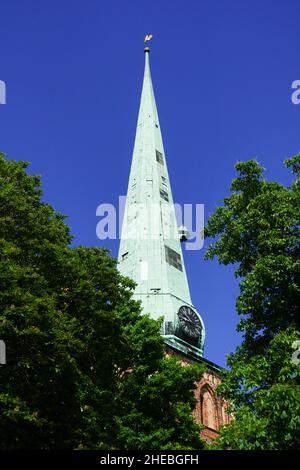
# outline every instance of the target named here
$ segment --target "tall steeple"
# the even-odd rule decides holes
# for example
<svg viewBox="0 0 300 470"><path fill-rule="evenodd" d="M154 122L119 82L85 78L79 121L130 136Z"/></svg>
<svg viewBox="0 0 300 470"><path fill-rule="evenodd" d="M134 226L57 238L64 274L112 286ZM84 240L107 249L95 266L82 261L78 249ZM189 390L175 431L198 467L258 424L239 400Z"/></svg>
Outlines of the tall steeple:
<svg viewBox="0 0 300 470"><path fill-rule="evenodd" d="M155 319L165 317L161 332L167 344L189 355L202 356L205 333L203 321L191 301L175 214L169 177L151 76L149 61L150 49L145 47L145 64L143 84L126 202L118 259L120 272L137 283L133 298L142 301L143 311Z"/></svg>

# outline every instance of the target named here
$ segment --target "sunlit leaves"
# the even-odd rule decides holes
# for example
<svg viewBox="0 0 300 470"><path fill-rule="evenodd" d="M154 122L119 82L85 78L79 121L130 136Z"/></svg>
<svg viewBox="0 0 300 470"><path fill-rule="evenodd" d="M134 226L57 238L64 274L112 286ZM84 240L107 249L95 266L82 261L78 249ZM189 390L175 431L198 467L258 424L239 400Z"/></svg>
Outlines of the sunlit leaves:
<svg viewBox="0 0 300 470"><path fill-rule="evenodd" d="M224 199L224 205L220 207L211 215L205 231L207 237L217 238L210 244L205 258L217 257L221 264L234 264L236 275L240 280L240 293L236 303L237 314L241 317L237 329L243 333L243 343L228 359L229 370L224 376L223 382L219 390L230 402L235 418L232 424L223 429L218 444L220 448L247 449L292 449L299 448L300 412L300 368L292 362L292 342L299 339L300 319L300 187L299 183L300 155L296 156L286 161L286 166L291 168L296 177L289 187L263 179L263 170L256 161L240 162L235 166L239 176L232 182L231 189L232 193Z"/></svg>

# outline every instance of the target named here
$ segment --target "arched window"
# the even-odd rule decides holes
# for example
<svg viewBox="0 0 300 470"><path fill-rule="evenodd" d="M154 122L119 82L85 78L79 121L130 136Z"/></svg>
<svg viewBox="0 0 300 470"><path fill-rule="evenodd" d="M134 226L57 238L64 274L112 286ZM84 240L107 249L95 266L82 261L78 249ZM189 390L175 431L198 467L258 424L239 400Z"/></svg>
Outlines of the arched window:
<svg viewBox="0 0 300 470"><path fill-rule="evenodd" d="M217 426L216 411L216 407L214 398L212 393L209 388L205 386L202 390L201 393L201 406L202 424L203 424L208 427L215 430L219 427Z"/></svg>
<svg viewBox="0 0 300 470"><path fill-rule="evenodd" d="M228 401L227 403L224 399L222 402L222 424L228 424L230 423L232 418L231 417L228 413L227 411L228 407Z"/></svg>

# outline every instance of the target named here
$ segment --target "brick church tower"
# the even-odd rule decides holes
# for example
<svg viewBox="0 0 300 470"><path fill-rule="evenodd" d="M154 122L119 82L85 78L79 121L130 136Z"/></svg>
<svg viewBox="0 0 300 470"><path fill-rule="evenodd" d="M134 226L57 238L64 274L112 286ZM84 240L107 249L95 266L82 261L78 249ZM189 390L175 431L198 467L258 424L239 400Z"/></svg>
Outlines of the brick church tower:
<svg viewBox="0 0 300 470"><path fill-rule="evenodd" d="M197 385L196 395L197 405L194 411L195 418L205 426L202 437L211 442L218 434L219 427L229 421L225 405L216 395L215 390L220 380L220 367L203 357L205 330L203 321L191 299L181 245L188 235L184 226L178 230L161 131L151 77L149 60L150 50L147 46L145 50L145 66L143 84L126 202L118 259L120 272L137 283L133 298L142 301L143 311L155 319L164 316L161 334L164 338L167 354L175 354L186 365L196 361L206 365L207 371Z"/></svg>

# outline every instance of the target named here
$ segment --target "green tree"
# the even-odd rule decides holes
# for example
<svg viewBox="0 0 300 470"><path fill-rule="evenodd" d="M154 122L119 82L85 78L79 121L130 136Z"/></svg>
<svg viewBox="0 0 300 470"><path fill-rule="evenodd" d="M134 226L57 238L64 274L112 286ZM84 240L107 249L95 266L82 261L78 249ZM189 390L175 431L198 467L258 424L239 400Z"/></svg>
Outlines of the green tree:
<svg viewBox="0 0 300 470"><path fill-rule="evenodd" d="M263 177L263 168L254 160L236 163L236 169L240 175L231 183L231 193L210 217L205 230L206 237L217 238L210 245L206 254L207 259L216 256L221 264L233 264L236 269L235 274L240 280L240 293L236 303L237 314L241 317L237 329L243 333L243 342L228 359L229 371L225 374L219 392L231 402L231 407L235 417L231 425L223 428L218 444L221 448L244 449L291 449L300 448L300 395L299 366L292 361L293 343L299 338L300 318L300 154L284 162L297 177L288 187L273 181L266 181Z"/></svg>
<svg viewBox="0 0 300 470"><path fill-rule="evenodd" d="M8 160L0 153L0 338L5 341L7 349L7 364L0 367L0 449L28 448L111 449L115 448L132 449L203 448L198 426L190 415L194 404L194 384L203 371L198 367L183 367L174 359L165 357L163 341L159 333L161 323L142 315L139 303L132 299L133 282L121 276L117 269L117 262L102 248L70 247L71 237L63 216L41 201L42 194L39 177L26 174L27 163Z"/></svg>

